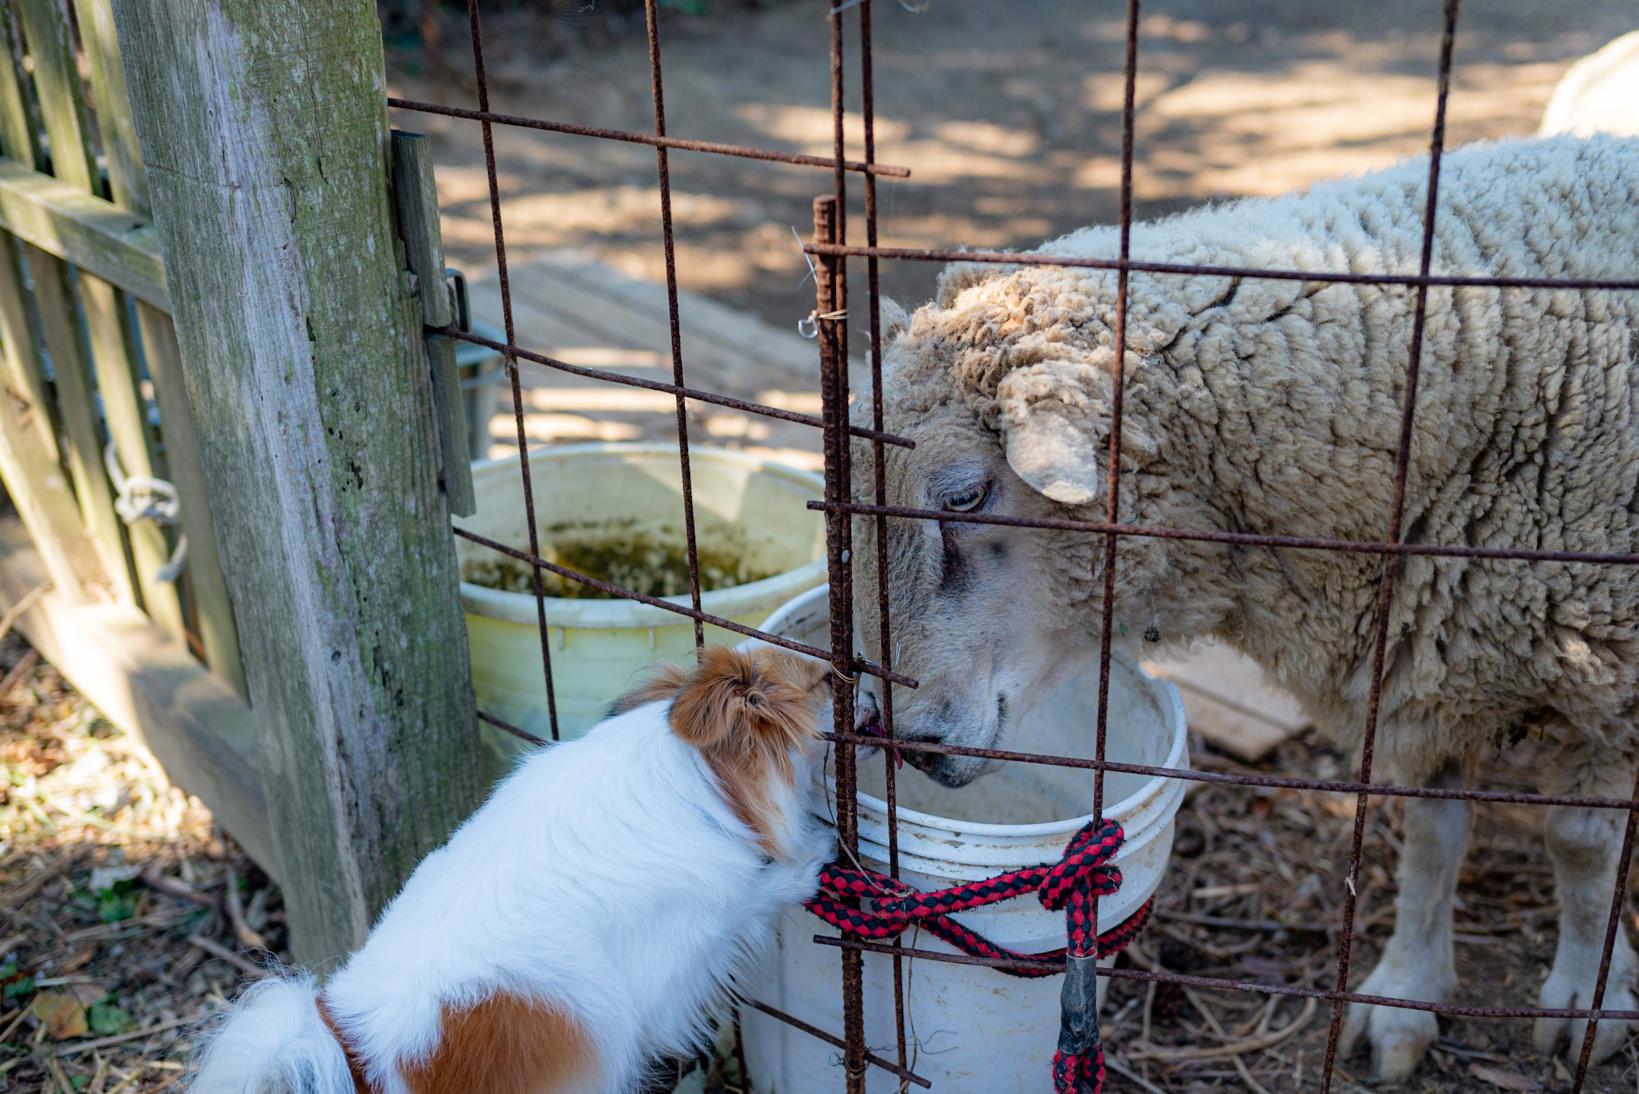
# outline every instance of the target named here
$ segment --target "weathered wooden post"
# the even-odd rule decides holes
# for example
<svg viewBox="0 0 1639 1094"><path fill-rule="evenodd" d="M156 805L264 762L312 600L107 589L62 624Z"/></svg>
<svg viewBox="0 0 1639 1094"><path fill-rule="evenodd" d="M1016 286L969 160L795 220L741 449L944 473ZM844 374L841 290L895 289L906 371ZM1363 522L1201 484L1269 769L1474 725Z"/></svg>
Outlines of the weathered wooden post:
<svg viewBox="0 0 1639 1094"><path fill-rule="evenodd" d="M440 490L432 395L414 287L404 270L392 214L382 43L371 0L171 0L114 4L156 224L164 245L169 292L251 699L263 738L263 780L298 960L323 963L354 944L405 875L475 805L480 783L466 644L446 501Z"/></svg>

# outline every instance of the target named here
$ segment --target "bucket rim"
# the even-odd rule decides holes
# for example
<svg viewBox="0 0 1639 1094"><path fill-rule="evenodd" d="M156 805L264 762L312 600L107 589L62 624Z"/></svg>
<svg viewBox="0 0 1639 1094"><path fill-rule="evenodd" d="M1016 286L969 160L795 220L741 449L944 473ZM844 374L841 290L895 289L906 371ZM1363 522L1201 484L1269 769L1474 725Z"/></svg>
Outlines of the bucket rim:
<svg viewBox="0 0 1639 1094"><path fill-rule="evenodd" d="M1022 839L1039 836L1063 836L1075 832L1095 818L1091 813L1058 820L1019 824L967 821L928 813L897 804L894 817L901 826L909 824L962 836ZM1166 761L1160 766L1187 770L1187 732L1181 696L1174 684L1146 674L1138 664L1120 655L1112 655L1112 663L1118 663L1155 687L1156 698L1161 702L1163 723L1170 726L1172 739ZM1149 803L1174 791L1181 804L1184 789L1180 779L1151 775L1130 795L1104 808L1104 817L1120 821L1141 814ZM856 796L861 810L869 809L886 823L887 801L860 790ZM834 780L827 778L828 800L834 798ZM1170 820L1175 809L1164 812L1159 821L1163 824ZM1144 829L1133 829L1126 832L1129 838Z"/></svg>
<svg viewBox="0 0 1639 1094"><path fill-rule="evenodd" d="M1094 819L1091 813L1069 818L1025 824L965 821L897 805L894 812L897 821L961 836L1024 838L1067 835ZM1181 694L1174 683L1146 673L1139 663L1116 651L1111 660L1147 684L1160 710L1162 724L1169 730L1171 738L1163 767L1187 770L1188 727ZM1140 814L1146 805L1173 792L1181 805L1184 789L1180 779L1152 775L1128 796L1104 807L1104 817L1118 820ZM811 607L816 600L828 594L828 585L820 585L793 598L778 608L758 629L777 634L776 624L782 616L794 615ZM869 810L886 822L887 801L859 790L855 796L862 813ZM835 778L826 776L826 805L835 801ZM1177 809L1164 810L1159 823L1166 824Z"/></svg>

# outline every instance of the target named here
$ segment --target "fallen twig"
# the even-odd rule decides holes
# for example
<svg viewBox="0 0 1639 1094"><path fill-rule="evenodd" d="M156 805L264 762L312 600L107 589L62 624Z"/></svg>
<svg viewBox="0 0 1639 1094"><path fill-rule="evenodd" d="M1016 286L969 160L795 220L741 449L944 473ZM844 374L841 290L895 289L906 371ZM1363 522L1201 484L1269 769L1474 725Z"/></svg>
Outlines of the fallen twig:
<svg viewBox="0 0 1639 1094"><path fill-rule="evenodd" d="M40 660L39 652L31 648L24 653L0 681L0 698L8 695L15 686L31 672Z"/></svg>
<svg viewBox="0 0 1639 1094"><path fill-rule="evenodd" d="M238 888L238 876L231 864L226 867L226 878L225 907L236 936L242 946L252 950L267 950L268 946L264 938L248 924Z"/></svg>
<svg viewBox="0 0 1639 1094"><path fill-rule="evenodd" d="M87 1051L140 1039L168 1031L197 1021L204 1017L204 1011L189 1016L165 1021L137 1030L70 1045L58 1050L54 1056L59 1059L75 1055Z"/></svg>
<svg viewBox="0 0 1639 1094"><path fill-rule="evenodd" d="M1110 1054L1106 1053L1105 1058L1105 1064L1111 1070L1135 1083L1144 1090L1153 1094L1166 1094L1166 1092L1147 1081L1139 1074L1127 1067Z"/></svg>
<svg viewBox="0 0 1639 1094"><path fill-rule="evenodd" d="M33 896L36 891L60 875L66 868L66 864L61 861L51 863L13 888L0 894L0 906L11 907L18 907ZM25 801L26 806L34 803Z"/></svg>
<svg viewBox="0 0 1639 1094"><path fill-rule="evenodd" d="M212 940L198 935L194 935L186 939L189 943L219 959L229 962L253 978L260 978L267 975L267 971Z"/></svg>
<svg viewBox="0 0 1639 1094"><path fill-rule="evenodd" d="M139 876L141 881L147 886L159 892L195 903L213 910L220 910L220 905L217 899L192 887L180 879L164 875L151 865L143 868Z"/></svg>
<svg viewBox="0 0 1639 1094"><path fill-rule="evenodd" d="M1252 1094L1271 1094L1268 1090L1257 1081L1241 1057L1237 1055L1231 1057L1231 1061Z"/></svg>
<svg viewBox="0 0 1639 1094"><path fill-rule="evenodd" d="M0 617L0 638L4 637L11 629L18 619L29 610L47 593L53 588L53 584L48 581L27 593Z"/></svg>
<svg viewBox="0 0 1639 1094"><path fill-rule="evenodd" d="M1156 1047L1127 1053L1129 1060L1153 1059L1168 1063L1236 1056L1269 1048L1286 1040L1306 1024L1316 1010L1317 1000L1311 997L1305 1000L1304 1008L1300 1015L1285 1027L1260 1036L1222 1045L1175 1049Z"/></svg>

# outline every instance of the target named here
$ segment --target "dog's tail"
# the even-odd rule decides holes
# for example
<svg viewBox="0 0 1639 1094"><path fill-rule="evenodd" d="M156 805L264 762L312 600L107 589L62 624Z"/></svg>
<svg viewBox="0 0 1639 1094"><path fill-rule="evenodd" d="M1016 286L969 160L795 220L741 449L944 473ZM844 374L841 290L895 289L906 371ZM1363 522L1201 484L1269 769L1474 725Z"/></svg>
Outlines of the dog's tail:
<svg viewBox="0 0 1639 1094"><path fill-rule="evenodd" d="M189 1094L261 1094L264 1090L295 1094L353 1094L355 1089L346 1054L319 1013L317 984L310 975L272 976L248 988L226 1016L203 1040L196 1052Z"/></svg>

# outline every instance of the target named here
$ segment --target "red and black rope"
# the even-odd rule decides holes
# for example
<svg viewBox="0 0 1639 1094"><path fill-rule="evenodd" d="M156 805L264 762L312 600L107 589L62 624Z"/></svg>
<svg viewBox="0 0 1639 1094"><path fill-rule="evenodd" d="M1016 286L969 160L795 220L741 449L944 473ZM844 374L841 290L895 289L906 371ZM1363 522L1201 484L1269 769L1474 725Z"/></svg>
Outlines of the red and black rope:
<svg viewBox="0 0 1639 1094"><path fill-rule="evenodd" d="M1066 974L1060 1041L1053 1063L1054 1085L1059 1094L1099 1094L1105 1076L1096 1012L1096 959L1118 953L1143 927L1151 910L1149 901L1117 927L1093 938L1092 901L1118 892L1122 872L1110 863L1125 838L1119 823L1092 821L1074 835L1059 863L1014 870L986 879L925 893L879 872L832 863L821 871L820 893L806 904L810 911L848 936L879 941L896 937L912 926L922 926L958 950L972 956L1018 962L997 971L1022 978ZM999 946L953 919L952 914L1035 893L1047 909L1065 912L1067 947L1028 955Z"/></svg>

